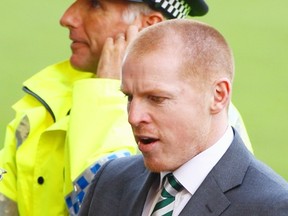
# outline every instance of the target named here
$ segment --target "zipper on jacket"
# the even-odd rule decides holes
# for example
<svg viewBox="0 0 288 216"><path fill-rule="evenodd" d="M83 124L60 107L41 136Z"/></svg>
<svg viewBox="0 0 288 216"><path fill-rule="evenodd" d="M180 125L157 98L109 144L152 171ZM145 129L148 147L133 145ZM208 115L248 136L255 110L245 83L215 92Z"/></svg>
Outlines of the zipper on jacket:
<svg viewBox="0 0 288 216"><path fill-rule="evenodd" d="M23 91L27 93L28 94L29 94L37 99L46 109L50 114L52 117L54 122L56 122L56 118L52 110L48 104L38 95L25 86L21 89L23 89Z"/></svg>

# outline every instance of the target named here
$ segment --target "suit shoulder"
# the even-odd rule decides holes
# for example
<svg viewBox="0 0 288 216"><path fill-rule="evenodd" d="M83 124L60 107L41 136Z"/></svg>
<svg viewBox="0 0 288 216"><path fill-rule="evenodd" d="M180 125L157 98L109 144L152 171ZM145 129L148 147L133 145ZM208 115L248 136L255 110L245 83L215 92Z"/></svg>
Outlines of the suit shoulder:
<svg viewBox="0 0 288 216"><path fill-rule="evenodd" d="M277 185L285 190L288 190L288 182L281 176L277 173L270 167L262 162L256 159L252 161L249 167L249 171L252 173L250 174L259 175L260 178L259 181L265 183L266 181L271 183Z"/></svg>
<svg viewBox="0 0 288 216"><path fill-rule="evenodd" d="M251 189L251 193L253 191L264 199L264 197L266 197L265 199L269 199L271 203L272 202L276 202L280 200L286 200L287 203L288 201L288 185L287 181L268 166L260 161L256 160L253 160L250 165L247 171L246 175L244 179L243 184L248 183L247 185L250 185Z"/></svg>
<svg viewBox="0 0 288 216"><path fill-rule="evenodd" d="M110 178L117 178L117 176L121 176L121 179L129 178L133 178L133 176L138 176L139 174L147 171L144 165L144 163L142 155L134 155L136 156L131 156L127 157L119 158L109 161L107 163L103 168L101 176L102 175L104 174L110 176Z"/></svg>

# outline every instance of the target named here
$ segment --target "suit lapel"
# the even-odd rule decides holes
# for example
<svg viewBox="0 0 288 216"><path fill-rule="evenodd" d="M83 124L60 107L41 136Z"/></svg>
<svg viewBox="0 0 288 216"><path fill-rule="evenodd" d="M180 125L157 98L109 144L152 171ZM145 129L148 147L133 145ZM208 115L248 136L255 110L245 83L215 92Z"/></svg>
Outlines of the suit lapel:
<svg viewBox="0 0 288 216"><path fill-rule="evenodd" d="M207 176L203 182L195 193L191 198L185 207L180 214L180 216L190 215L213 216L217 216L221 214L225 209L229 207L230 203L229 199L226 197L225 192L239 186L242 182L251 160L251 153L247 150L237 132L235 132L235 136L233 141L229 148L223 156Z"/></svg>
<svg viewBox="0 0 288 216"><path fill-rule="evenodd" d="M189 201L185 207L180 214L180 216L188 215L192 215L199 216L197 215L206 216L217 216L221 214L230 204L229 200L226 197L223 193L223 192L219 187L216 182L213 178L206 178L205 180Z"/></svg>
<svg viewBox="0 0 288 216"><path fill-rule="evenodd" d="M146 170L136 178L130 181L126 191L123 195L122 199L121 200L121 208L120 212L126 212L125 216L126 215L140 216L142 213L146 199L148 193L151 186L153 182L158 181L159 181L160 175L158 174L152 173L147 170Z"/></svg>

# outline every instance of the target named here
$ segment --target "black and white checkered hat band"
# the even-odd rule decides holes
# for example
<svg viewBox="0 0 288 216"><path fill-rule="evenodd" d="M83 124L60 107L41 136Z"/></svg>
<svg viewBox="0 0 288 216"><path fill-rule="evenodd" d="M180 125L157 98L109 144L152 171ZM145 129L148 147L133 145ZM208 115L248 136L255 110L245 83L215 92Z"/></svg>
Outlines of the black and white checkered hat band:
<svg viewBox="0 0 288 216"><path fill-rule="evenodd" d="M158 8L163 10L167 13L174 18L183 18L187 16L191 10L191 7L183 0L149 0L155 3L155 8Z"/></svg>

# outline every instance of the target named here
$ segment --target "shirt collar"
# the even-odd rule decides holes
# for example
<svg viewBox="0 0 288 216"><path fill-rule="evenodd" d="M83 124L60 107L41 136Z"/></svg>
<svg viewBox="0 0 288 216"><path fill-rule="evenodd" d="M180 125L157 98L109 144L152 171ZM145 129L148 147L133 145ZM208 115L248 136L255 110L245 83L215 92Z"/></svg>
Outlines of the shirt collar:
<svg viewBox="0 0 288 216"><path fill-rule="evenodd" d="M193 195L198 188L212 169L222 157L229 147L233 140L234 136L233 130L231 126L229 126L222 137L214 144L209 148L197 155L173 172L173 174L175 177L184 187L187 190ZM163 178L168 172L160 172L160 182L159 186L161 187L163 183Z"/></svg>

